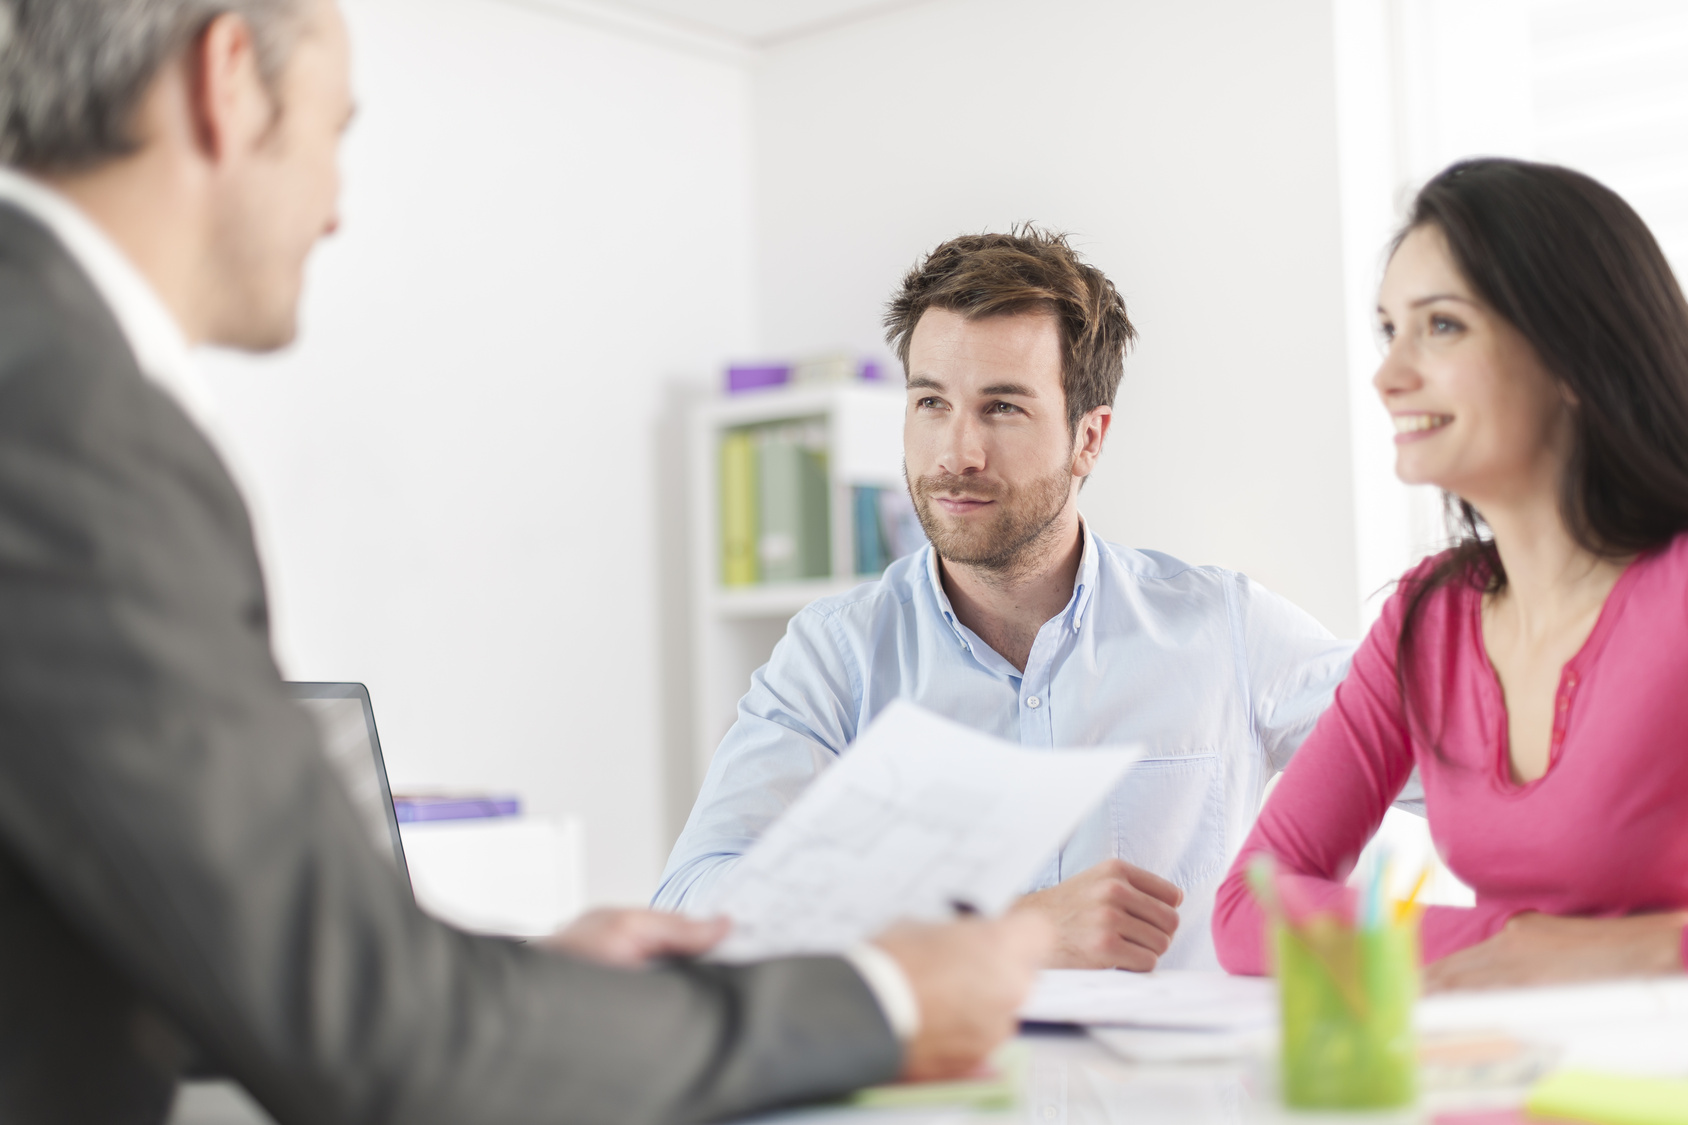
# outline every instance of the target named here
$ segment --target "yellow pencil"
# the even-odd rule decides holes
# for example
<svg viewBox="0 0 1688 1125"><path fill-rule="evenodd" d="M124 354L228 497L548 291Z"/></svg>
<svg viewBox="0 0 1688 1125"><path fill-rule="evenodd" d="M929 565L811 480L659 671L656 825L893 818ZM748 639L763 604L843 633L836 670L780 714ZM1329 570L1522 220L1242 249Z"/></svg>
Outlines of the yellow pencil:
<svg viewBox="0 0 1688 1125"><path fill-rule="evenodd" d="M1397 903L1395 909L1395 920L1398 924L1405 921L1410 915L1419 896L1426 885L1432 870L1430 865L1426 864L1406 900Z"/></svg>

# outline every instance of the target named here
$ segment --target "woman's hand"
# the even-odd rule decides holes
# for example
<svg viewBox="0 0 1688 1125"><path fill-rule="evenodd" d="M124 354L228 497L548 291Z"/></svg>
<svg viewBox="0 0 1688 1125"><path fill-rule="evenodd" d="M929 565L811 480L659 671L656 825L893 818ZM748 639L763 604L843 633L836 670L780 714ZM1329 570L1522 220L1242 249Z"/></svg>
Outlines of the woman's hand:
<svg viewBox="0 0 1688 1125"><path fill-rule="evenodd" d="M1677 973L1685 971L1682 958L1683 927L1688 923L1688 913L1649 914L1607 919L1560 917L1538 913L1522 913L1511 918L1497 935L1425 966L1424 991L1512 987Z"/></svg>

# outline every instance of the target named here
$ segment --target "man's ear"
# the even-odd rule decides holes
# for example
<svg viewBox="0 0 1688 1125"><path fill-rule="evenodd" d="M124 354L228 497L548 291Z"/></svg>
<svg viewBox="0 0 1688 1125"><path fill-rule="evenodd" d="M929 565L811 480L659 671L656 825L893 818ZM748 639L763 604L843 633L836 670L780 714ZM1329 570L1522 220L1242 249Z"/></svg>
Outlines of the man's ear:
<svg viewBox="0 0 1688 1125"><path fill-rule="evenodd" d="M1072 471L1075 476L1087 476L1093 471L1102 452L1112 419L1111 406L1104 405L1093 408L1080 419L1074 437L1073 466Z"/></svg>
<svg viewBox="0 0 1688 1125"><path fill-rule="evenodd" d="M255 146L268 131L279 110L262 77L256 43L249 23L237 14L225 13L212 20L190 46L187 59L189 103L195 139L203 157L216 164Z"/></svg>

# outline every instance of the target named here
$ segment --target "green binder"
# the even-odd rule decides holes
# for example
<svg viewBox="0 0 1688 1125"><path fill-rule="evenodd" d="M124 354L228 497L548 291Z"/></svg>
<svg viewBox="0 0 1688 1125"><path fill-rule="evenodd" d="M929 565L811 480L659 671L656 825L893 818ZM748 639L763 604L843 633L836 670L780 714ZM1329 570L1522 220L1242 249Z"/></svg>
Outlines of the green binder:
<svg viewBox="0 0 1688 1125"><path fill-rule="evenodd" d="M757 557L763 582L777 582L819 578L830 575L830 524L826 455L813 434L801 425L775 425L763 431L757 467L760 483L758 494L760 522Z"/></svg>
<svg viewBox="0 0 1688 1125"><path fill-rule="evenodd" d="M729 587L755 584L760 578L757 557L757 498L758 482L756 441L749 430L735 430L726 432L720 443L720 503L722 584Z"/></svg>

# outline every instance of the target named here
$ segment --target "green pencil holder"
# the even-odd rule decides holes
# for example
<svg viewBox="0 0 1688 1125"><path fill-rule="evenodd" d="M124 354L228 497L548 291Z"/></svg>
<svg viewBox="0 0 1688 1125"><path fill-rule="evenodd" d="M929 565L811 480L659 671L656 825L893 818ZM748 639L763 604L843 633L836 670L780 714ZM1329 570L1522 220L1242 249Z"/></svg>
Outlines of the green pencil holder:
<svg viewBox="0 0 1688 1125"><path fill-rule="evenodd" d="M1318 951L1298 931L1279 924L1274 935L1281 1008L1281 1077L1284 1102L1294 1108L1384 1108L1410 1105L1417 1097L1417 1062L1411 1010L1418 991L1418 940L1415 920L1357 932L1329 921Z"/></svg>

